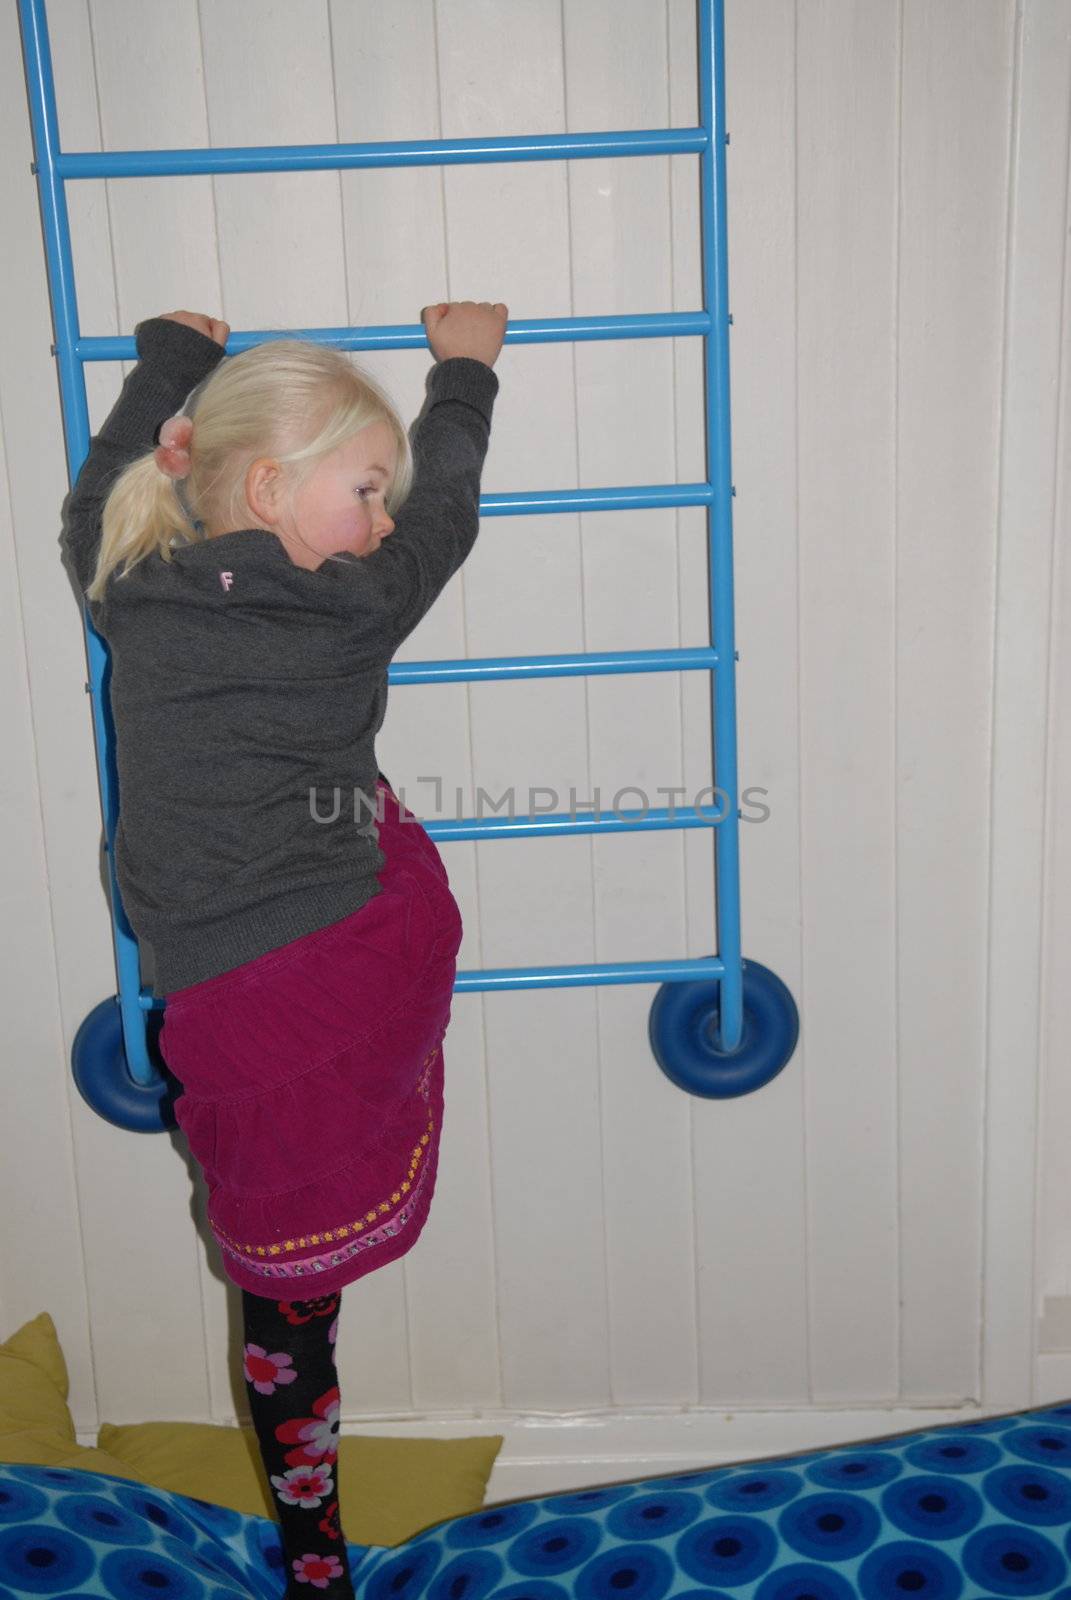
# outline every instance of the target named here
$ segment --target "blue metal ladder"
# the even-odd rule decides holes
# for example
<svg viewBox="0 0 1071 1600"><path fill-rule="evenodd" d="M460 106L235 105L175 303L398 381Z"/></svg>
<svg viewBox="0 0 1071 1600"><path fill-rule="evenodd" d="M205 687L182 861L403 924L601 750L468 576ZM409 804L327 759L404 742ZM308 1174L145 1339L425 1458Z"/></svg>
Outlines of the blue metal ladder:
<svg viewBox="0 0 1071 1600"><path fill-rule="evenodd" d="M389 681L399 684L662 671L706 670L713 674L714 775L722 808L647 808L595 815L498 816L428 822L428 831L437 841L715 826L718 955L708 958L461 971L455 985L459 992L659 982L650 1022L651 1047L667 1076L691 1093L726 1098L758 1088L782 1069L795 1048L799 1023L793 998L775 974L741 956L731 481L725 99L723 0L697 0L700 126L693 128L495 138L351 144L71 153L60 148L45 0L19 0L28 89L70 478L73 485L90 444L84 363L136 358L133 336L89 337L80 331L65 184L81 179L692 154L700 156L703 309L696 312L515 321L506 330L507 343L694 336L704 339L708 482L484 495L479 506L483 516L701 506L708 511L711 643L694 648L395 663ZM83 608L112 902L118 994L94 1009L80 1028L71 1054L78 1087L95 1110L120 1126L150 1132L170 1124L169 1087L149 1052L148 1021L165 1003L142 985L137 942L123 911L112 855L119 800L107 682L108 649ZM427 347L425 329L418 325L288 330L348 350ZM226 349L233 354L274 335L276 330L232 333Z"/></svg>

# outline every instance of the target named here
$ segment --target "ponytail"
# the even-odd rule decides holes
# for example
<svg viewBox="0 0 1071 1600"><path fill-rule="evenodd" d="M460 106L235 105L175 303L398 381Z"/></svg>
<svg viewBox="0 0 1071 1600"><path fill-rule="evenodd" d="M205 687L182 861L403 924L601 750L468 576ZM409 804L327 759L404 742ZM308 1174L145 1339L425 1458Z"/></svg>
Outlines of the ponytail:
<svg viewBox="0 0 1071 1600"><path fill-rule="evenodd" d="M86 592L89 600L102 600L109 575L122 563L121 577L146 556L157 552L166 562L171 560L170 548L175 543L194 543L198 537L180 502L177 483L158 469L151 451L125 468L114 483L103 508L101 542L94 576Z"/></svg>

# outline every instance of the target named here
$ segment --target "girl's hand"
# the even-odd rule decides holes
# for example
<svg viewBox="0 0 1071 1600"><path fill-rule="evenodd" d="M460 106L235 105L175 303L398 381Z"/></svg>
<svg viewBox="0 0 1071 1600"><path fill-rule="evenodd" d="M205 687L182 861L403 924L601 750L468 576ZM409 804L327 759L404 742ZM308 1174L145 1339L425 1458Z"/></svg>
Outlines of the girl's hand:
<svg viewBox="0 0 1071 1600"><path fill-rule="evenodd" d="M433 305L422 309L421 318L427 332L429 347L438 362L453 357L470 357L492 367L503 345L508 315L507 305L500 303L463 301Z"/></svg>
<svg viewBox="0 0 1071 1600"><path fill-rule="evenodd" d="M160 314L161 320L172 320L183 324L211 339L221 346L225 346L230 330L229 325L224 321L210 318L206 315L182 310L170 313Z"/></svg>

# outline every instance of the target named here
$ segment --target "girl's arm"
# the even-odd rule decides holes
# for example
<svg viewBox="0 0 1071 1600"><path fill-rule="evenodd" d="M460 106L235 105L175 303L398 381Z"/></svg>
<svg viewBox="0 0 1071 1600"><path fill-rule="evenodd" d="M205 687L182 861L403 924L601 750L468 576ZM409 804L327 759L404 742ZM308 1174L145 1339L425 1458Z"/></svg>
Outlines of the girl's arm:
<svg viewBox="0 0 1071 1600"><path fill-rule="evenodd" d="M104 502L116 477L131 461L153 449L157 427L181 407L192 389L223 359L227 325L185 311L140 322L135 331L138 363L125 379L119 398L97 435L91 439L89 451L65 505L65 523L61 540L84 592L95 572Z"/></svg>
<svg viewBox="0 0 1071 1600"><path fill-rule="evenodd" d="M395 519L395 529L362 564L384 592L391 620L391 654L413 629L470 552L478 532L481 473L488 448L493 407L500 383L492 368L505 338L507 307L461 302L426 308L423 318L437 365L429 372L427 400L410 431L414 462L413 487Z"/></svg>

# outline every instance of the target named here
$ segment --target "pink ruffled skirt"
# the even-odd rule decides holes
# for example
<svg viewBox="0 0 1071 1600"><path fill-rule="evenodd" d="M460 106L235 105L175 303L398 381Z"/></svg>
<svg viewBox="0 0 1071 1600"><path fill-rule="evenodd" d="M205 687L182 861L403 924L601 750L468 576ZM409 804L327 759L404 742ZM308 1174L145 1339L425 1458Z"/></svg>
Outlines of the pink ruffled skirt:
<svg viewBox="0 0 1071 1600"><path fill-rule="evenodd" d="M206 1178L209 1220L229 1277L242 1288L270 1298L327 1294L408 1252L423 1230L434 1189L443 1109L443 1038L449 1018L462 921L440 857L427 832L381 783L384 817L377 829L387 864L379 876L382 892L352 914L242 965L169 995L159 1042L165 1062L184 1088L175 1115Z"/></svg>

